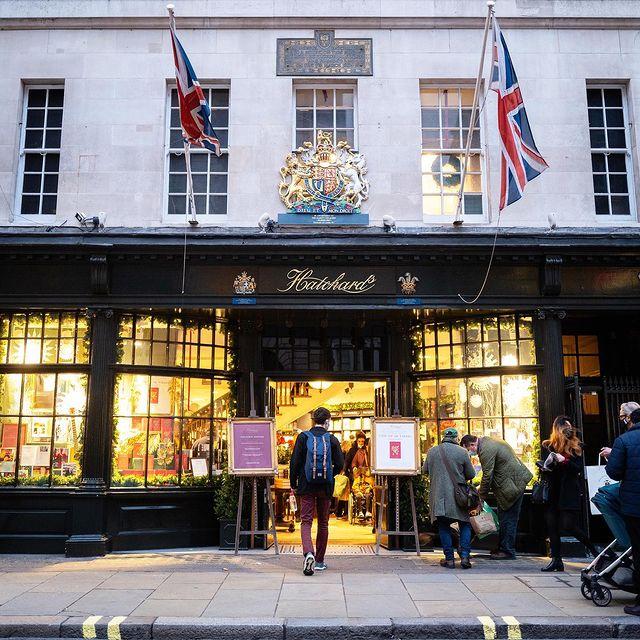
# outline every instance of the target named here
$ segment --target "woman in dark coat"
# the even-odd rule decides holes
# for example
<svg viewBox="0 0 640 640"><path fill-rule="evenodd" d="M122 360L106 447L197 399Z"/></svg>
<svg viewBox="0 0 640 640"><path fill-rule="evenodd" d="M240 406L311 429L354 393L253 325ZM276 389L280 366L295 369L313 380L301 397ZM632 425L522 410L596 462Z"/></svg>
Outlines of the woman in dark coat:
<svg viewBox="0 0 640 640"><path fill-rule="evenodd" d="M579 522L585 492L584 469L582 458L582 444L578 438L575 429L567 417L559 416L554 421L550 438L542 442L543 473L547 474L550 486L548 502L545 506L545 520L551 548L551 562L540 570L544 572L557 571L565 571L561 554L561 533L571 535L584 544L594 556L599 553L582 529Z"/></svg>

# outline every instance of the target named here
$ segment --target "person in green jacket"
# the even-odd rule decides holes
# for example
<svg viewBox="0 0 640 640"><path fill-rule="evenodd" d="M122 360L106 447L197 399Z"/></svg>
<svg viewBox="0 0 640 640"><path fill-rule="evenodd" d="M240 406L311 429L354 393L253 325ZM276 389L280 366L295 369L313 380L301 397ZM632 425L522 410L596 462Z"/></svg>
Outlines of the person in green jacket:
<svg viewBox="0 0 640 640"><path fill-rule="evenodd" d="M491 552L491 559L512 559L516 557L515 545L518 521L525 489L533 477L531 472L517 457L510 445L501 439L466 435L461 440L460 444L471 453L477 453L482 470L482 477L479 492L484 501L491 490L496 499L498 507L499 531L499 548Z"/></svg>

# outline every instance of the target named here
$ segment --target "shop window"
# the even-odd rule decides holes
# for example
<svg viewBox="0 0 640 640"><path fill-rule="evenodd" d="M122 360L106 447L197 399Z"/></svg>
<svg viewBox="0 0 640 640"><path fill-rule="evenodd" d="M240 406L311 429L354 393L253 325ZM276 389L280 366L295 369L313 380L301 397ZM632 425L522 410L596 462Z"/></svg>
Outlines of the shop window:
<svg viewBox="0 0 640 640"><path fill-rule="evenodd" d="M223 215L227 213L228 173L229 90L227 86L202 88L211 110L211 122L221 144L222 153L220 157L206 149L192 146L190 152L194 199L198 216ZM187 207L187 175L177 93L177 89L170 89L170 97L168 138L168 184L167 215L172 218L186 215Z"/></svg>
<svg viewBox="0 0 640 640"><path fill-rule="evenodd" d="M618 86L596 86L590 85L587 89L588 114L595 207L595 211L598 216L620 216L628 218L633 212L633 180L631 158L631 147L625 88Z"/></svg>
<svg viewBox="0 0 640 640"><path fill-rule="evenodd" d="M528 374L464 376L454 378L439 378L418 381L416 389L417 408L422 418L423 438L427 439L427 447L438 443L442 431L449 427L455 427L461 436L468 433L478 436L488 436L504 439L511 445L518 456L532 471L539 456L539 432L537 376Z"/></svg>
<svg viewBox="0 0 640 640"><path fill-rule="evenodd" d="M474 368L512 367L532 365L536 363L532 323L532 317L523 315L498 315L496 316L436 321L421 321L413 331L414 369L419 372L425 371L459 370Z"/></svg>
<svg viewBox="0 0 640 640"><path fill-rule="evenodd" d="M295 114L294 139L296 148L308 142L315 146L318 131L324 131L332 134L332 140L335 145L342 141L347 142L352 149L357 147L356 131L356 96L354 87L342 86L333 87L304 85L294 89Z"/></svg>
<svg viewBox="0 0 640 640"><path fill-rule="evenodd" d="M87 318L79 313L20 313L0 315L0 485L52 486L75 484L79 480L86 411L90 333Z"/></svg>
<svg viewBox="0 0 640 640"><path fill-rule="evenodd" d="M178 317L126 314L121 316L119 324L118 363L132 365L227 371L234 367L234 354L233 335L229 328L226 318L220 317L211 320L189 319Z"/></svg>
<svg viewBox="0 0 640 640"><path fill-rule="evenodd" d="M600 364L598 339L596 335L563 335L562 339L563 345L563 355L564 375L568 377L577 375L581 377L596 377L600 376Z"/></svg>
<svg viewBox="0 0 640 640"><path fill-rule="evenodd" d="M474 92L473 88L447 87L424 87L420 89L422 130L422 145L421 168L422 178L423 212L426 216L456 215L462 172L462 163L465 153L470 123ZM471 149L466 171L461 210L464 215L481 218L483 212L481 156L481 142L479 125L477 121L472 134Z"/></svg>
<svg viewBox="0 0 640 640"><path fill-rule="evenodd" d="M114 404L114 445L112 483L113 487L195 485L206 484L212 473L222 468L223 438L230 406L231 385L228 380L205 378L128 374L118 374Z"/></svg>
<svg viewBox="0 0 640 640"><path fill-rule="evenodd" d="M225 454L225 425L234 408L234 382L228 373L234 369L234 350L233 333L223 312L218 310L213 318L191 318L169 315L122 314L119 321L118 372L115 386L112 478L111 485L115 487L158 486L196 486L209 484L212 476L223 469ZM178 368L188 370L184 375L170 370Z"/></svg>
<svg viewBox="0 0 640 640"><path fill-rule="evenodd" d="M17 210L24 215L55 215L57 210L57 200L63 111L64 91L63 86L26 86L25 93L20 150L20 166Z"/></svg>

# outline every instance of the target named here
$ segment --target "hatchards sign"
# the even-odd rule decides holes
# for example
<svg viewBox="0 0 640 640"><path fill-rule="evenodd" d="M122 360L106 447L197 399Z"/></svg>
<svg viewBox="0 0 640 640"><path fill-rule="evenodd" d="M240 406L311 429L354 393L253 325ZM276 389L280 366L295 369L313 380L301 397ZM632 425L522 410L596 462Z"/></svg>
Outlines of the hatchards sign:
<svg viewBox="0 0 640 640"><path fill-rule="evenodd" d="M315 275L314 268L293 268L286 275L287 283L276 290L280 293L342 293L358 295L371 291L375 288L377 281L376 275L372 273L363 277L351 279L345 271L335 276L326 276Z"/></svg>

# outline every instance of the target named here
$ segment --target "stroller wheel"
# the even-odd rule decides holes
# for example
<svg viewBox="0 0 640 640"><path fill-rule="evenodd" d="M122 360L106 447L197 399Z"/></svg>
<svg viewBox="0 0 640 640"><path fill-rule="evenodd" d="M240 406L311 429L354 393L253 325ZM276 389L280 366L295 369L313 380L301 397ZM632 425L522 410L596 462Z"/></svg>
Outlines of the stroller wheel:
<svg viewBox="0 0 640 640"><path fill-rule="evenodd" d="M581 593L584 598L588 600L590 600L592 597L591 585L587 582L583 582L581 586Z"/></svg>
<svg viewBox="0 0 640 640"><path fill-rule="evenodd" d="M609 588L598 585L593 589L592 599L593 603L597 606L601 607L605 607L609 605L612 599L612 594Z"/></svg>

